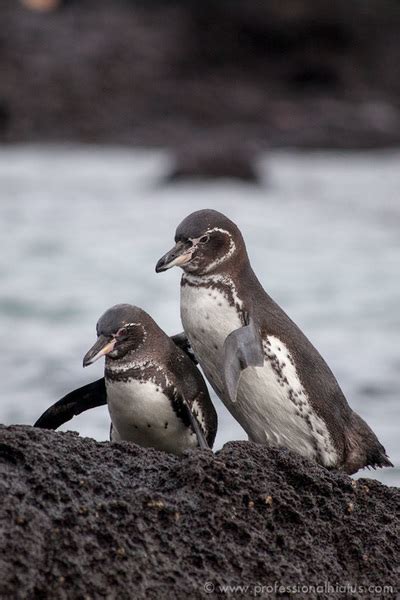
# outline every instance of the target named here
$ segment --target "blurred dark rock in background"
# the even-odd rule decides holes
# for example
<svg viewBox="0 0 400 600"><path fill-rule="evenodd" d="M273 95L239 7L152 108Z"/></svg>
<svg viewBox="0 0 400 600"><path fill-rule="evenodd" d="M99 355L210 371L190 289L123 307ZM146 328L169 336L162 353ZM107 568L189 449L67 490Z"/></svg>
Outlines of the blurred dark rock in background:
<svg viewBox="0 0 400 600"><path fill-rule="evenodd" d="M153 1L65 0L60 9L46 13L33 11L14 0L2 0L0 7L0 141L85 141L157 146L180 146L199 136L213 138L228 130L238 145L245 139L272 146L363 148L398 144L400 140L400 3L396 0L294 0L263 2L252 0Z"/></svg>
<svg viewBox="0 0 400 600"><path fill-rule="evenodd" d="M174 182L195 179L223 179L227 178L234 179L249 183L259 183L259 178L256 167L256 153L244 139L241 143L236 139L212 137L202 141L194 140L177 149L174 153L174 163L170 172L167 176L167 181Z"/></svg>

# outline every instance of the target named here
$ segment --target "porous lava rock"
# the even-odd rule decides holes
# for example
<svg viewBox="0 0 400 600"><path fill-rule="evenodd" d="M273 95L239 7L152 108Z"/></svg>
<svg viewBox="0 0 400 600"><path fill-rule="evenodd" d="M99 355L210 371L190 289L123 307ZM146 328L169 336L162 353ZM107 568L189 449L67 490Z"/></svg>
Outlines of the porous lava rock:
<svg viewBox="0 0 400 600"><path fill-rule="evenodd" d="M372 598L379 595L366 590L367 586L392 586L384 597L394 599L399 581L400 536L400 490L369 479L354 481L348 476L327 470L287 450L266 447L246 442L230 442L214 455L211 451L191 451L180 457L142 448L130 443L113 444L80 437L76 434L47 431L24 426L0 427L0 545L0 597L10 599L133 599L148 598L161 599L201 598L224 595L293 598L290 586L309 586L296 594L295 598ZM355 591L345 594L332 591L336 585L351 585ZM231 593L223 586L242 586Z"/></svg>

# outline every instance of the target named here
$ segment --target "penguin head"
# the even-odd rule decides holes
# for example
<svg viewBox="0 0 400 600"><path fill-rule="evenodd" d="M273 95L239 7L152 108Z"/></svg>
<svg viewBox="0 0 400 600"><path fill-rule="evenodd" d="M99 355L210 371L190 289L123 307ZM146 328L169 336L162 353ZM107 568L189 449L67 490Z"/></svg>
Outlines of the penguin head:
<svg viewBox="0 0 400 600"><path fill-rule="evenodd" d="M118 304L107 310L99 319L96 327L98 339L84 357L83 362L84 367L90 365L103 356L116 360L122 358L129 352L135 351L142 347L147 337L147 327L151 318L141 309L135 306L128 304Z"/></svg>
<svg viewBox="0 0 400 600"><path fill-rule="evenodd" d="M206 275L229 269L229 265L240 257L247 256L244 242L240 230L231 220L221 213L210 209L204 209L192 213L181 222L176 231L175 240L175 246L160 259L156 266L156 272L162 272L174 266L180 266L184 271L198 275Z"/></svg>

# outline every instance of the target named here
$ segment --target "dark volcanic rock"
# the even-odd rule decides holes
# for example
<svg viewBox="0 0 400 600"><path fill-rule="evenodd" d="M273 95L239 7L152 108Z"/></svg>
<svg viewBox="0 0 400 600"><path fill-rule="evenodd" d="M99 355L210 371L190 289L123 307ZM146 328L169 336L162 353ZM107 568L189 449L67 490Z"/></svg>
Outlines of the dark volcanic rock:
<svg viewBox="0 0 400 600"><path fill-rule="evenodd" d="M400 5L398 0L374 0L355 2L344 0L297 0L293 2L261 2L257 0L117 0L65 0L61 9L50 13L32 12L15 0L0 0L0 142L29 141L83 141L176 147L206 135L211 138L227 131L240 143L244 140L255 140L268 146L335 147L370 147L400 144Z"/></svg>
<svg viewBox="0 0 400 600"><path fill-rule="evenodd" d="M128 444L99 443L70 433L57 433L19 426L0 429L1 502L0 597L9 599L142 598L200 598L213 588L218 596L223 585L250 586L233 596L256 595L260 584L265 586L263 597L291 597L287 591L272 592L268 586L357 585L392 586L393 590L383 597L394 598L399 580L400 534L400 491L371 480L352 481L348 476L330 472L285 450L272 449L244 442L229 443L215 455L210 452L191 452L181 458ZM312 590L295 595L300 598L372 598L379 595L365 590L347 594Z"/></svg>

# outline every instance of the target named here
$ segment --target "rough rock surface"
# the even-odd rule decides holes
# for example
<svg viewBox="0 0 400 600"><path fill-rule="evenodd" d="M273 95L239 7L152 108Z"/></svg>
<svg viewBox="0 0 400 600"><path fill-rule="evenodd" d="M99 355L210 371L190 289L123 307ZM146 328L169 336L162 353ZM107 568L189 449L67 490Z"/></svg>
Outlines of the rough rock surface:
<svg viewBox="0 0 400 600"><path fill-rule="evenodd" d="M319 585L358 585L393 586L382 598L395 598L399 581L400 535L400 490L366 479L354 482L347 476L328 471L290 452L243 442L231 442L215 455L208 451L188 453L181 458L141 448L129 443L111 445L80 437L73 433L58 433L21 426L0 427L0 545L0 597L10 599L63 599L200 598L214 595L307 598L372 598L380 596L371 591L355 591L348 594L313 590L294 595L282 589L272 592L268 586ZM223 592L220 585L249 586L233 593Z"/></svg>

